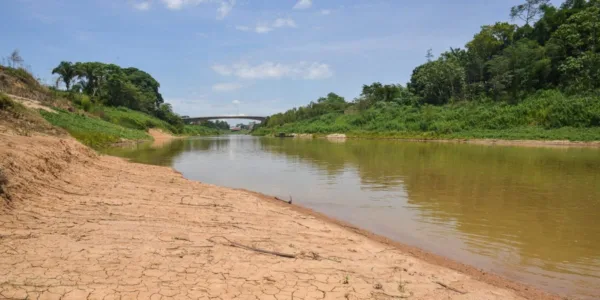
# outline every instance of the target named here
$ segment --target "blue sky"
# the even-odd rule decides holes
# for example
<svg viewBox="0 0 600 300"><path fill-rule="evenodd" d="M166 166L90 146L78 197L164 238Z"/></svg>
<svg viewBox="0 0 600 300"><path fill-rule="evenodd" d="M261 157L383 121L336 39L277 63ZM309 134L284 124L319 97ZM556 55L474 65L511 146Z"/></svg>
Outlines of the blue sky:
<svg viewBox="0 0 600 300"><path fill-rule="evenodd" d="M163 96L179 114L194 116L243 114L248 115L268 115L310 102L330 92L335 92L351 100L359 95L362 85L378 81L384 83L407 83L414 67L424 62L426 51L431 47L436 55L452 47L462 47L482 25L508 20L509 8L524 0L427 0L413 1L391 0L91 0L1 0L0 5L0 55L5 56L17 48L34 74L49 83L54 80L51 70L61 61L98 61L143 69L160 81Z"/></svg>

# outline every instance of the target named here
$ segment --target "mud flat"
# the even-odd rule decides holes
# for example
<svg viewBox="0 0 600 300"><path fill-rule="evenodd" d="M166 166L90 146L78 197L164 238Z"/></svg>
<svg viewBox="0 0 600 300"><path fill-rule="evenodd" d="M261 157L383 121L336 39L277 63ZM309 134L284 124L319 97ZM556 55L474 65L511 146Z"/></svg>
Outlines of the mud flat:
<svg viewBox="0 0 600 300"><path fill-rule="evenodd" d="M48 136L22 136L0 133L0 169L6 179L1 187L0 212L0 298L19 299L365 299L560 299L542 291L394 242L303 208L253 192L226 188L188 180L170 168L136 164L118 158L101 155L71 139Z"/></svg>

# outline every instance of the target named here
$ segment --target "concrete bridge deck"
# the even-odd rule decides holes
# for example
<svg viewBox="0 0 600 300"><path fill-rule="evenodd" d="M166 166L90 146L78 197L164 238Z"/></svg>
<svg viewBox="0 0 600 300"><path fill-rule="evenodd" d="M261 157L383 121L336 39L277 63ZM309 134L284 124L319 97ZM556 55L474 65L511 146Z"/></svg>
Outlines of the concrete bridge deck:
<svg viewBox="0 0 600 300"><path fill-rule="evenodd" d="M196 123L204 121L214 120L225 119L243 119L254 120L264 122L266 119L266 117L256 116L209 116L207 117L197 117L183 118L184 122L189 123Z"/></svg>

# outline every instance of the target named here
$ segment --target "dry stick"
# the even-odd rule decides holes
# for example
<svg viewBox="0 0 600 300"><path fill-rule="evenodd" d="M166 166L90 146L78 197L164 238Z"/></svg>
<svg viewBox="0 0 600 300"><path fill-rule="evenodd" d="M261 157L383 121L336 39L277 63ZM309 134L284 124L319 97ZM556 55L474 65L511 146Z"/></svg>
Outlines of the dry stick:
<svg viewBox="0 0 600 300"><path fill-rule="evenodd" d="M281 199L277 197L274 197L274 199L285 202L289 204L292 204L292 199L290 195L290 200L288 201Z"/></svg>
<svg viewBox="0 0 600 300"><path fill-rule="evenodd" d="M236 247L244 249L258 252L268 254L279 256L287 258L296 258L296 256L292 254L289 254L271 251L266 250L257 248L251 247L234 242L225 237L221 236L214 236L207 239L207 240L214 243L217 243L211 240L214 238L220 238L224 239L230 243L230 246Z"/></svg>
<svg viewBox="0 0 600 300"><path fill-rule="evenodd" d="M433 282L443 287L458 293L462 294L466 294L468 292L461 291L447 285L443 283L438 281L435 281Z"/></svg>

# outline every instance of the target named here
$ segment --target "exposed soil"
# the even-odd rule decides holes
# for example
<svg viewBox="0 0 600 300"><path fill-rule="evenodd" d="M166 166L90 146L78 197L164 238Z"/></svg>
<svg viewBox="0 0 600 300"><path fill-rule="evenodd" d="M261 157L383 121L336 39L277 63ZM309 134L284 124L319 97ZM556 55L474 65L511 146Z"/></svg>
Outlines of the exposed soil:
<svg viewBox="0 0 600 300"><path fill-rule="evenodd" d="M539 291L384 239L313 212L256 193L220 187L187 180L170 168L131 163L119 158L102 156L73 140L47 136L14 136L0 133L0 165L9 183L4 187L11 195L11 202L0 201L0 298L21 299L353 299L559 299ZM296 256L289 258L244 248L238 245Z"/></svg>
<svg viewBox="0 0 600 300"><path fill-rule="evenodd" d="M36 110L41 109L49 112L56 113L56 111L44 105L40 102L36 100L31 99L18 96L9 94L6 94L9 96L15 101L20 103L26 107L30 109L34 109Z"/></svg>

